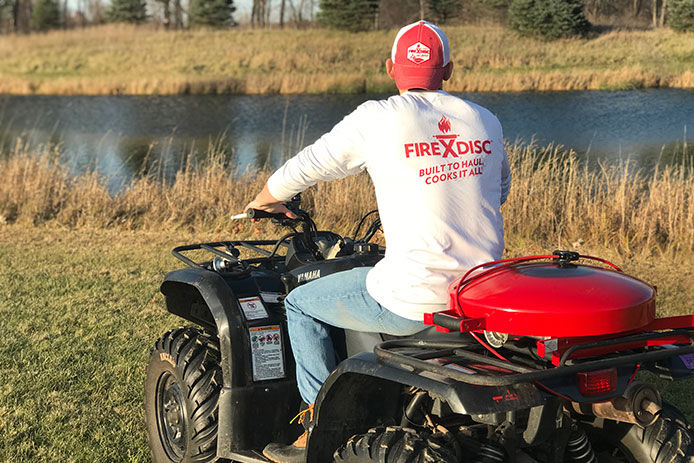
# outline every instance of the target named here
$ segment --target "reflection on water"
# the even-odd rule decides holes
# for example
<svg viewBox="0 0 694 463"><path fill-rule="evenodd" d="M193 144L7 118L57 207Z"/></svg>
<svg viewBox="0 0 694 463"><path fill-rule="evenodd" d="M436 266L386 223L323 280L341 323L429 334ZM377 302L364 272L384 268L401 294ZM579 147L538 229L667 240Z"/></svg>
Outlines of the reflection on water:
<svg viewBox="0 0 694 463"><path fill-rule="evenodd" d="M42 144L60 144L67 163L75 174L94 168L109 177L115 190L134 176L148 173L170 179L190 155L199 161L213 152L223 152L229 164L240 170L260 166L276 166L285 158L316 139L363 101L388 95L350 95L226 96L164 96L160 97L122 96L74 97L50 96L0 96L0 146L5 152L12 148L19 137L34 146ZM694 131L694 90L648 90L611 92L484 93L459 95L491 109L501 119L506 139L561 144L593 159L634 159L641 167L649 169L659 162L679 162L687 142L690 152L694 142L686 130Z"/></svg>

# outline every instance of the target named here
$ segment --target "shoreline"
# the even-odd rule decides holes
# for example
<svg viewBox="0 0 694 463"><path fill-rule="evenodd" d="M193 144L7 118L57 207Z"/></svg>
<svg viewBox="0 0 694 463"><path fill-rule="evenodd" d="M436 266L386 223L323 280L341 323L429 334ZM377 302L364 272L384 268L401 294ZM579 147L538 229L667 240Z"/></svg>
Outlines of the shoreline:
<svg viewBox="0 0 694 463"><path fill-rule="evenodd" d="M205 80L137 80L129 82L107 83L99 80L79 79L63 81L34 81L8 78L0 82L0 96L106 96L117 95L140 96L217 95L263 95L340 94L393 94L398 90L389 81L379 78L354 78L350 76L335 75L314 84L310 78L298 83L271 76L261 85L251 79L245 80L225 78ZM490 79L485 74L475 74L462 77L456 83L444 83L443 90L452 93L511 93L534 92L607 91L666 89L694 90L694 71L686 71L678 75L659 76L649 75L630 76L626 81L619 72L608 71L604 72L591 71L586 73L567 74L563 73L532 73L521 75L496 75Z"/></svg>
<svg viewBox="0 0 694 463"><path fill-rule="evenodd" d="M395 31L377 31L357 34L323 29L259 30L255 29L164 31L144 26L107 25L81 29L20 36L14 35L0 36L0 95L199 95L222 94L256 95L277 94L350 94L395 92L395 86L384 73L384 63ZM614 31L595 35L587 39L567 39L551 42L519 37L501 26L468 25L446 28L454 50L451 58L456 67L450 81L444 84L444 90L451 92L492 92L614 90L657 88L694 89L694 34L677 33L667 29L642 31ZM245 47L233 47L241 39Z"/></svg>

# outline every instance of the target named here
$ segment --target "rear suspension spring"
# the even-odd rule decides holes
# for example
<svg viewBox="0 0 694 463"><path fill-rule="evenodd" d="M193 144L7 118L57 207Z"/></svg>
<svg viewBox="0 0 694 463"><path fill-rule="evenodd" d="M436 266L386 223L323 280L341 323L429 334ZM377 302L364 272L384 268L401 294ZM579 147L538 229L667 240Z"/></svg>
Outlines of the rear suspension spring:
<svg viewBox="0 0 694 463"><path fill-rule="evenodd" d="M476 462L483 463L505 463L505 454L502 449L488 443L481 445L477 458Z"/></svg>
<svg viewBox="0 0 694 463"><path fill-rule="evenodd" d="M569 457L569 461L575 463L597 463L597 459L585 431L581 428L574 424L571 432L567 446L567 456Z"/></svg>

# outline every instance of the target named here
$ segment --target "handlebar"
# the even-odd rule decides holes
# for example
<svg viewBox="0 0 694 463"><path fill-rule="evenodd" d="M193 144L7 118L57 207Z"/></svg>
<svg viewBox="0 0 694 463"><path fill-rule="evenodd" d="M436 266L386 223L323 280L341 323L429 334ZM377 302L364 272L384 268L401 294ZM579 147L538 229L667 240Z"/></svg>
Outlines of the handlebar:
<svg viewBox="0 0 694 463"><path fill-rule="evenodd" d="M264 219L272 219L275 224L282 226L291 228L295 233L286 235L280 239L277 246L271 254L273 256L280 243L291 237L296 237L303 245L305 251L311 254L315 260L322 260L325 258L324 253L319 247L316 241L318 234L318 230L315 223L311 218L308 212L300 208L300 204L301 200L300 195L296 195L284 205L297 217L293 218L286 217L285 213L272 213L262 210L250 208L243 213L231 216L231 220L242 219L249 219L253 220ZM377 212L377 209L365 215L360 222L355 233L355 238L349 241L352 243L348 246L349 250L354 242L369 242L381 225L380 219L376 219L368 229L364 237L359 240L356 236L367 217ZM337 248L339 253L344 244L344 239L338 235L333 233L342 244ZM300 227L300 232L296 229Z"/></svg>
<svg viewBox="0 0 694 463"><path fill-rule="evenodd" d="M250 208L241 214L231 216L231 220L242 219L272 219L276 224L288 227L294 230L294 235L301 236L304 243L307 249L316 259L321 260L323 257L313 238L317 233L317 227L307 212L299 208L300 200L298 195L284 205L297 217L292 219L283 213L272 213L262 210ZM296 230L296 225L301 225L301 231L300 235ZM281 241L289 237L287 234Z"/></svg>
<svg viewBox="0 0 694 463"><path fill-rule="evenodd" d="M284 213L271 213L261 210L249 208L246 212L239 214L233 215L229 218L232 220L245 219L261 219L268 218L278 220L283 220L287 219L292 220L287 217Z"/></svg>
<svg viewBox="0 0 694 463"><path fill-rule="evenodd" d="M280 220L288 218L284 213L272 213L261 210L249 208L245 213L247 218L252 219L262 219L267 218Z"/></svg>
<svg viewBox="0 0 694 463"><path fill-rule="evenodd" d="M231 220L247 220L270 219L277 225L289 228L293 230L277 240L239 240L179 246L173 250L173 256L192 267L201 267L217 270L217 260L223 261L224 267L220 266L221 270L226 272L229 262L236 269L239 265L246 271L249 264L277 264L277 258L286 260L285 265L295 267L300 264L356 254L366 254L354 247L368 242L380 224L378 219L370 226L364 238L356 240L341 236L331 231L318 231L315 223L308 212L300 208L300 199L298 195L284 205L295 214L297 218L289 218L283 213L272 213L257 209L250 208L242 213L230 216ZM199 249L205 250L215 255L215 262L195 262L181 253ZM245 247L263 256L240 259L237 247ZM288 252L283 256L277 256L278 251L283 245ZM377 211L372 211L362 219L356 233L366 218ZM267 250L262 247L273 245L272 250ZM224 250L216 249L224 246Z"/></svg>

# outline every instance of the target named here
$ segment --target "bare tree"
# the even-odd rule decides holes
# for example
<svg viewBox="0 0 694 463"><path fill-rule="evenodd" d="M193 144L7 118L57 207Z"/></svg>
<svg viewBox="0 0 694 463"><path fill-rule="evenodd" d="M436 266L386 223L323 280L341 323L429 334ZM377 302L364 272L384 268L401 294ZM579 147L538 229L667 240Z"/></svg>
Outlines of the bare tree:
<svg viewBox="0 0 694 463"><path fill-rule="evenodd" d="M285 0L281 0L280 10L279 19L280 28L283 28L284 26L285 3Z"/></svg>
<svg viewBox="0 0 694 463"><path fill-rule="evenodd" d="M101 0L87 0L87 7L86 5L88 20L93 24L100 24L104 22L104 12L103 5Z"/></svg>
<svg viewBox="0 0 694 463"><path fill-rule="evenodd" d="M642 5L642 0L633 0L633 6L632 11L633 13L633 17L636 18L638 17L641 11Z"/></svg>
<svg viewBox="0 0 694 463"><path fill-rule="evenodd" d="M292 20L298 24L302 23L304 19L303 16L305 5L305 0L299 0L299 3L297 7L294 6L293 0L288 0L289 4L292 14Z"/></svg>
<svg viewBox="0 0 694 463"><path fill-rule="evenodd" d="M267 0L253 0L251 19L251 24L257 26L264 27L266 23L267 15Z"/></svg>
<svg viewBox="0 0 694 463"><path fill-rule="evenodd" d="M15 0L12 4L12 15L13 31L20 33L29 33L29 24L31 16L32 6L30 0Z"/></svg>
<svg viewBox="0 0 694 463"><path fill-rule="evenodd" d="M591 0L585 3L585 10L588 14L594 18L599 16L600 14L604 13L604 4L603 0Z"/></svg>
<svg viewBox="0 0 694 463"><path fill-rule="evenodd" d="M162 5L163 15L162 23L165 28L169 29L171 25L170 0L155 0Z"/></svg>
<svg viewBox="0 0 694 463"><path fill-rule="evenodd" d="M14 0L12 3L11 14L12 12L12 31L17 31L18 29L19 18L20 0Z"/></svg>
<svg viewBox="0 0 694 463"><path fill-rule="evenodd" d="M174 0L174 12L175 28L177 29L181 29L184 27L183 18L183 12L184 14L183 8L181 2L181 0Z"/></svg>

